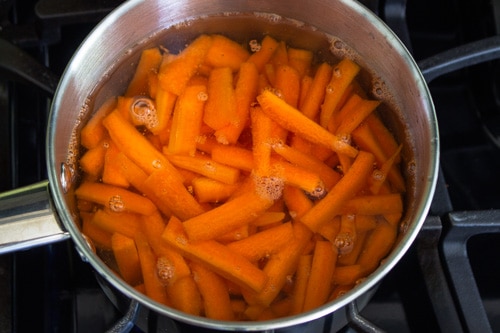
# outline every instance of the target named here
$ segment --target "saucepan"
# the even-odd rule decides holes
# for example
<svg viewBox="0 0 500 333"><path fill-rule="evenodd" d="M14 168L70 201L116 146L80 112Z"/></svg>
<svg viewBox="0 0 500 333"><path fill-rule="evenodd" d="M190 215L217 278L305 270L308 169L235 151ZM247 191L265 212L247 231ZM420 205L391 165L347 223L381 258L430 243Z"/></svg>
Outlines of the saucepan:
<svg viewBox="0 0 500 333"><path fill-rule="evenodd" d="M421 71L405 47L391 30L376 16L357 1L349 0L216 0L212 1L194 0L132 0L124 3L107 16L88 36L71 59L60 81L53 99L46 140L48 180L37 184L2 194L0 211L2 252L20 250L24 248L70 238L83 259L91 265L101 281L122 298L132 300L144 308L173 320L200 327L234 331L257 331L278 329L309 322L337 312L356 300L361 308L363 299L398 262L414 241L428 213L438 176L439 144L437 123L431 96ZM224 322L188 315L155 302L125 283L95 252L87 238L81 233L74 193L79 177L78 158L80 153L79 132L94 110L110 96L122 94L132 74L141 49L166 42L172 49L181 49L199 33L224 33L229 36L262 36L269 34L298 47L322 49L326 57L328 52L347 52L361 64L367 80L371 82L389 110L385 120L399 141L404 143L402 170L409 183L405 196L405 212L394 248L376 270L354 288L337 299L311 311L294 316L259 322Z"/></svg>

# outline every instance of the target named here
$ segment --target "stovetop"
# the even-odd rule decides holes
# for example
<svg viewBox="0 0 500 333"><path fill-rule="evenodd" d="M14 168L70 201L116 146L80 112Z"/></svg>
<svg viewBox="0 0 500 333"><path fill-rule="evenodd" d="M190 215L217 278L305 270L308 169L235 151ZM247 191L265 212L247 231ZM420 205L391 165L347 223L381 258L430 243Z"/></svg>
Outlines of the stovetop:
<svg viewBox="0 0 500 333"><path fill-rule="evenodd" d="M441 173L430 213L419 236L406 255L382 281L371 301L359 314L368 324L356 322L344 328L342 332L362 331L423 332L500 331L500 262L498 258L500 251L500 171L500 61L489 61L442 75L428 84L435 104L441 140ZM27 0L23 1L7 0L0 4L0 192L46 179L44 140L50 93L75 49L101 18L121 2L109 0L77 1ZM90 266L80 259L70 240L0 256L0 332L100 332L111 328L123 316L103 293ZM432 0L367 0L362 2L384 20L398 35L410 50L417 62L457 46L496 35L500 32L500 1ZM5 68L15 66L26 67L27 60L11 52L12 45L22 50L38 63L49 68L52 74L43 76L43 88L34 87L29 78L20 78ZM27 71L38 77L41 70L34 66ZM328 325L322 325L321 332L332 332ZM182 332L195 331L182 326ZM141 332L135 326L132 332Z"/></svg>

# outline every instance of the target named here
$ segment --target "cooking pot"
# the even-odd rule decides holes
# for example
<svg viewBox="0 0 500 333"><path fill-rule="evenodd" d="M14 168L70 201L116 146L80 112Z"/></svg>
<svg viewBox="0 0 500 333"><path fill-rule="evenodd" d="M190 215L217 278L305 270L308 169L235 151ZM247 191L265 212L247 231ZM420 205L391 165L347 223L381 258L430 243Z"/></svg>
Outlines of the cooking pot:
<svg viewBox="0 0 500 333"><path fill-rule="evenodd" d="M366 296L400 259L411 245L423 223L429 209L437 178L439 146L437 125L432 101L425 81L419 69L406 49L394 34L382 21L356 1L350 0L266 0L201 0L147 1L133 0L124 3L104 19L90 34L78 49L64 72L54 96L48 125L47 144L48 181L2 194L0 213L0 234L1 252L11 251L70 237L83 259L91 264L104 287L118 298L130 299L143 308L174 320L196 326L224 330L256 331L276 329L309 322L335 312L349 304ZM353 289L337 299L311 311L290 317L260 322L223 322L189 315L154 302L128 285L97 256L92 245L80 231L73 191L78 181L79 131L92 112L110 96L122 94L133 72L141 49L160 43L175 51L181 49L193 38L201 32L208 33L222 32L231 37L260 38L267 33L296 47L321 48L326 59L331 52L336 56L352 56L364 69L360 78L374 87L370 94L384 101L384 119L400 142L404 142L403 159L403 170L409 184L405 198L406 212L403 218L398 239L392 251L376 270Z"/></svg>

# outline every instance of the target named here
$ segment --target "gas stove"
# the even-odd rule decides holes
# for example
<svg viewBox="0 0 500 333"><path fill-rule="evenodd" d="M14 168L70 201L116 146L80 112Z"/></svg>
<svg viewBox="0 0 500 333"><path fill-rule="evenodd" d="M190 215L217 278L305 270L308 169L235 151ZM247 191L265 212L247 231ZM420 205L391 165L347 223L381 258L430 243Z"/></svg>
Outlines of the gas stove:
<svg viewBox="0 0 500 333"><path fill-rule="evenodd" d="M500 62L493 59L479 63L469 59L478 48L464 48L450 54L461 56L468 65L442 74L428 83L435 104L441 140L440 175L431 210L417 239L404 257L382 281L367 306L360 311L353 308L349 312L351 322L340 332L500 332L500 273L500 190ZM51 96L68 61L82 40L103 17L122 2L117 0L67 1L39 0L7 0L0 4L0 192L46 179L45 152L45 132ZM91 267L81 260L70 240L54 243L0 256L0 332L103 332L109 330L120 332L143 332L144 328L136 327L123 310L118 310L103 292ZM458 0L366 0L361 2L378 15L394 30L413 55L419 65L426 66L430 57L475 41L484 40L491 58L495 58L500 44L496 38L500 31L500 2L483 0L474 1ZM201 332L179 323L166 327L160 318L149 318L147 332ZM334 332L327 317L309 328L295 327L280 332Z"/></svg>

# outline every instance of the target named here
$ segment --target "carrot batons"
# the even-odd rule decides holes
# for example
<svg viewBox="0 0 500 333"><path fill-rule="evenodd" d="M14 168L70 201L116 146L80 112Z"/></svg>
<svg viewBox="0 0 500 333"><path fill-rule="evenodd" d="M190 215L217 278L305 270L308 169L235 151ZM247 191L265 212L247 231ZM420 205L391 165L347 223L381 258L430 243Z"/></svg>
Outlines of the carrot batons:
<svg viewBox="0 0 500 333"><path fill-rule="evenodd" d="M206 55L205 62L208 65L212 67L229 67L234 72L238 71L241 65L251 54L239 44L232 40L222 35L217 34L212 36L212 43Z"/></svg>
<svg viewBox="0 0 500 333"><path fill-rule="evenodd" d="M107 135L106 130L102 123L102 119L104 119L109 113L113 111L116 106L117 102L116 97L112 97L107 100L92 116L86 124L82 129L80 135L80 142L85 148L90 149L96 147Z"/></svg>
<svg viewBox="0 0 500 333"><path fill-rule="evenodd" d="M133 77L128 86L125 96L148 95L148 87L149 75L151 72L156 73L159 67L162 60L162 56L160 52L159 48L155 47L142 51L136 70Z"/></svg>
<svg viewBox="0 0 500 333"><path fill-rule="evenodd" d="M115 258L121 275L125 281L133 286L138 285L142 279L139 258L134 240L135 239L130 238L118 233L114 233L111 239L113 253Z"/></svg>
<svg viewBox="0 0 500 333"><path fill-rule="evenodd" d="M232 70L228 67L222 67L211 70L208 82L208 97L205 108L203 117L203 121L214 130L219 130L232 123L237 121L237 108L235 102L235 90L233 86L233 75Z"/></svg>

